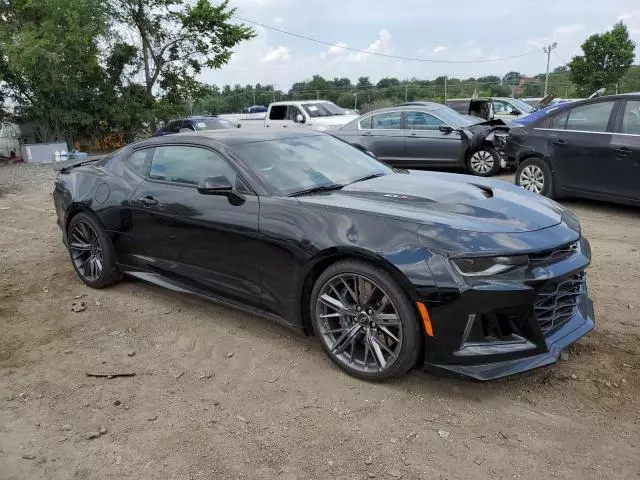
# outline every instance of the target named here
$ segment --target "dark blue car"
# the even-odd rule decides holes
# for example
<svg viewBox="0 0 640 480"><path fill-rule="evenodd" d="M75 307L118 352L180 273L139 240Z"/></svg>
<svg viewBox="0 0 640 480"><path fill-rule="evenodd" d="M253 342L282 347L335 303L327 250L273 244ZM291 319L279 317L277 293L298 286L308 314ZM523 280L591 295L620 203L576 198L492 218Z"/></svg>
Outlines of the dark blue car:
<svg viewBox="0 0 640 480"><path fill-rule="evenodd" d="M229 121L221 118L208 116L194 116L186 118L174 120L165 125L154 132L153 136L162 136L171 134L197 131L197 132L236 128L238 126Z"/></svg>

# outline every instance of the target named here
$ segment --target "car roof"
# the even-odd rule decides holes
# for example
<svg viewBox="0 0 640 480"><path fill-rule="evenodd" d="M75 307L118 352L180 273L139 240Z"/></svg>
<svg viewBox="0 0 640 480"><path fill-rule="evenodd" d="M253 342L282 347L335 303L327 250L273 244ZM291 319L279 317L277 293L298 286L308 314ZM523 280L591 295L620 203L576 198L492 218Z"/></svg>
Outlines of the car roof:
<svg viewBox="0 0 640 480"><path fill-rule="evenodd" d="M333 103L327 100L287 100L289 101L284 101L274 102L269 105L272 106L285 105L296 104L308 104L329 103Z"/></svg>
<svg viewBox="0 0 640 480"><path fill-rule="evenodd" d="M368 116L374 114L397 111L434 111L444 109L449 110L449 108L445 105L433 102L417 102L413 103L402 104L392 107L383 108L375 110L370 111L362 116Z"/></svg>
<svg viewBox="0 0 640 480"><path fill-rule="evenodd" d="M248 143L302 137L321 136L326 134L318 131L308 130L283 131L264 129L248 130L242 131L242 129L226 129L222 130L206 131L183 133L178 133L170 135L150 138L133 144L137 147L144 146L157 146L167 144L183 143L188 144L199 143L204 145L211 144L224 147Z"/></svg>

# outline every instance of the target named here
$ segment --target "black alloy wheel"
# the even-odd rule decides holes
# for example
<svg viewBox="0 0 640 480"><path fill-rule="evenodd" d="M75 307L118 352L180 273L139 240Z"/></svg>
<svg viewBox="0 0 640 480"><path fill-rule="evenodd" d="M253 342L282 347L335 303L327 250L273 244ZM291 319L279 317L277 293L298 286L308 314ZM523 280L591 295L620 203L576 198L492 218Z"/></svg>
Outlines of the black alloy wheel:
<svg viewBox="0 0 640 480"><path fill-rule="evenodd" d="M356 261L344 261L333 265L321 275L313 289L311 311L314 329L330 359L349 374L369 380L381 380L404 374L415 365L421 344L420 329L415 310L400 287L381 269Z"/></svg>
<svg viewBox="0 0 640 480"><path fill-rule="evenodd" d="M111 240L99 223L88 213L82 212L72 218L68 230L68 246L73 265L80 279L89 286L96 288L102 288L117 282L122 277L115 263L115 257Z"/></svg>

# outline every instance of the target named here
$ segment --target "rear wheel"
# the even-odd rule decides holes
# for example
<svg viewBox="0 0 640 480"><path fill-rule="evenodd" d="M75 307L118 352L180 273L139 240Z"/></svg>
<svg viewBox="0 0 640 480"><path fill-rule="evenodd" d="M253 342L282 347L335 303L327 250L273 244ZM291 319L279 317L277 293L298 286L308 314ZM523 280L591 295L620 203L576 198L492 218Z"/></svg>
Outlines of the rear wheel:
<svg viewBox="0 0 640 480"><path fill-rule="evenodd" d="M520 164L516 173L516 184L529 191L553 198L554 194L553 187L553 180L551 172L548 166L542 159L536 158L530 158Z"/></svg>
<svg viewBox="0 0 640 480"><path fill-rule="evenodd" d="M470 155L468 163L469 171L474 175L485 177L488 177L497 174L501 167L501 158L499 153L492 147L488 145L482 145Z"/></svg>
<svg viewBox="0 0 640 480"><path fill-rule="evenodd" d="M121 278L121 274L116 264L114 251L111 239L96 219L91 215L85 212L80 212L72 218L68 228L68 246L72 262L77 274L85 284L94 288L103 288L118 282Z"/></svg>
<svg viewBox="0 0 640 480"><path fill-rule="evenodd" d="M314 330L329 358L344 371L356 377L369 380L382 380L404 374L416 364L422 340L415 310L406 295L393 279L381 269L359 261L341 261L331 266L320 275L312 290L310 310Z"/></svg>

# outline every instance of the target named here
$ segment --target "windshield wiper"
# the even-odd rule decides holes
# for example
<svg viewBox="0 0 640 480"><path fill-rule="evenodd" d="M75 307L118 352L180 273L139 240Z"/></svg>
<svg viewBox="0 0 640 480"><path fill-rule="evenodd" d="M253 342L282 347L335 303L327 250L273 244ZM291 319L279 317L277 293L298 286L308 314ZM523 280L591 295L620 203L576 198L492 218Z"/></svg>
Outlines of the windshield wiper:
<svg viewBox="0 0 640 480"><path fill-rule="evenodd" d="M368 180L382 176L384 176L387 174L383 173L375 173L377 174L373 174L357 179L350 183L354 183Z"/></svg>
<svg viewBox="0 0 640 480"><path fill-rule="evenodd" d="M338 190L344 187L344 185L338 184L325 184L292 193L287 196L292 197L302 195L319 192L331 191Z"/></svg>

